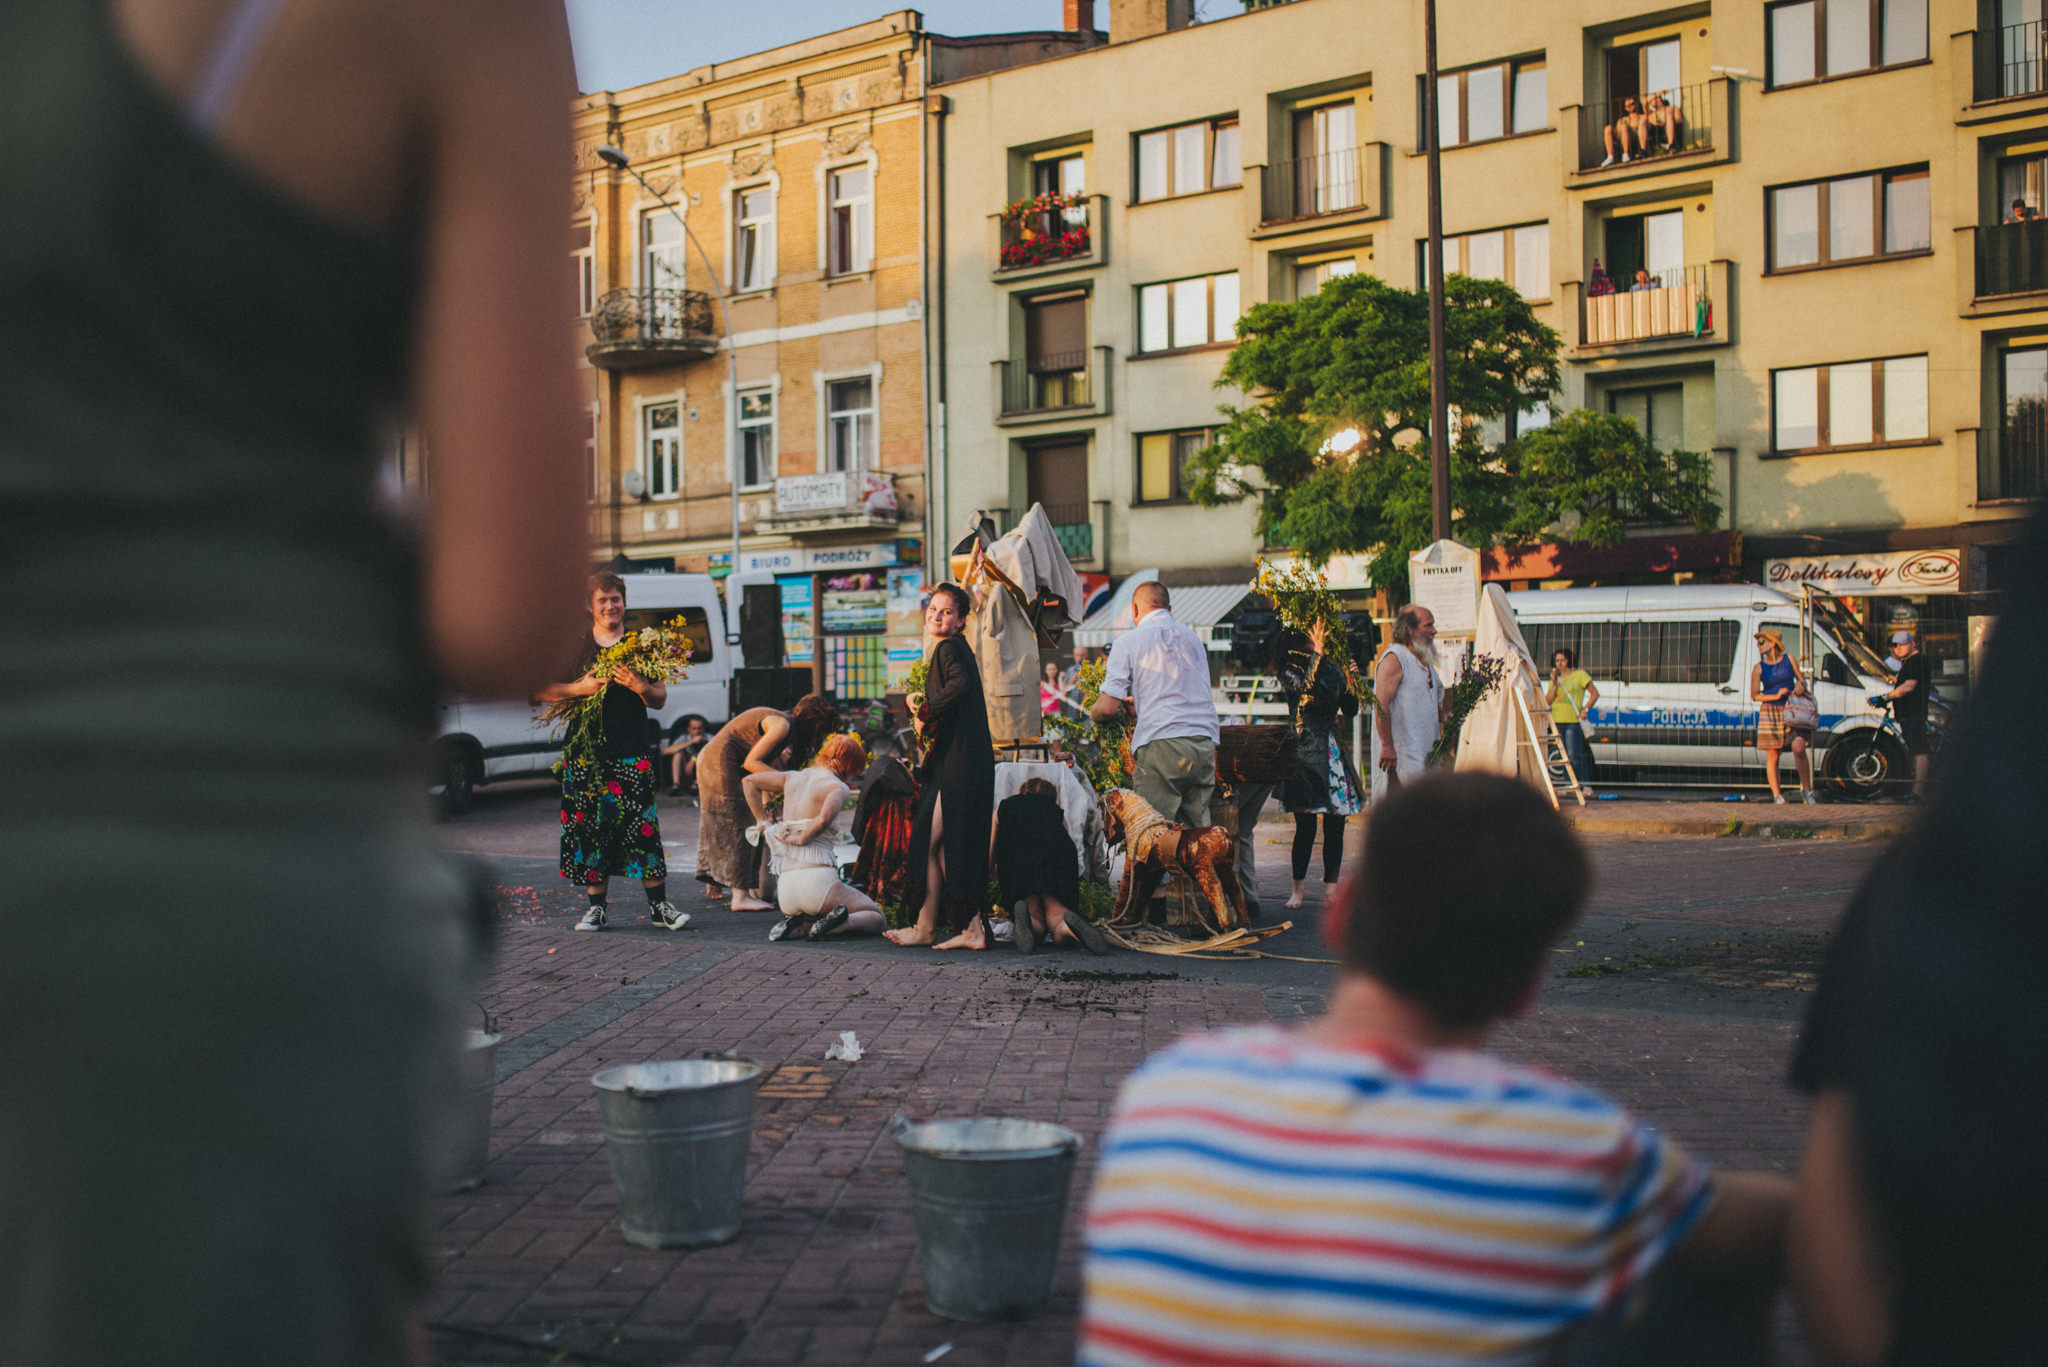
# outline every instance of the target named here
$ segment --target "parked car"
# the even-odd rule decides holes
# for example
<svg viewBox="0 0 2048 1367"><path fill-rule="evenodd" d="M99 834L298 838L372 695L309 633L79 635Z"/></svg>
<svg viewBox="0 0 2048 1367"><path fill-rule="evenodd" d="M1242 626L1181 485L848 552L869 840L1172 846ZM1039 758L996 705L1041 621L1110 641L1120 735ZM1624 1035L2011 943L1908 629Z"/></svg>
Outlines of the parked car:
<svg viewBox="0 0 2048 1367"><path fill-rule="evenodd" d="M624 575L628 607L624 623L629 630L678 622L692 643L688 678L671 684L663 707L650 710L649 750L653 751L684 730L683 718L692 714L704 716L714 730L729 718L730 679L737 664L735 647L728 646L726 616L715 582L707 575L643 573ZM535 704L513 700L481 701L450 696L441 703L433 776L443 812L455 816L469 809L477 786L506 779L541 777L547 773L560 753L559 728L542 724Z"/></svg>
<svg viewBox="0 0 2048 1367"><path fill-rule="evenodd" d="M1802 655L1800 601L1767 587L1736 584L1522 591L1507 595L1534 658L1545 671L1556 648L1570 648L1598 687L1599 701L1588 717L1594 759L1603 774L1647 778L1674 776L1725 784L1763 784L1763 755L1753 745L1759 705L1750 697L1750 672L1758 659L1754 636L1761 627L1776 627L1793 656ZM1813 743L1816 776L1853 796L1871 796L1911 776L1911 762L1894 735L1877 731L1884 717L1866 698L1891 686L1890 672L1842 614L1825 607L1811 624L1812 688L1821 718Z"/></svg>

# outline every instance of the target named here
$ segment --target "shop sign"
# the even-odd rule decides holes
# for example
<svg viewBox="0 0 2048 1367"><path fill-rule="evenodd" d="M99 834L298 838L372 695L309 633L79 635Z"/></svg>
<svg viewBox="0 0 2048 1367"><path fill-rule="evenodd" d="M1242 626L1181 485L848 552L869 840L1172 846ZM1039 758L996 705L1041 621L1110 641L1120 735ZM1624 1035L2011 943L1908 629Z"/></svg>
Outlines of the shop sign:
<svg viewBox="0 0 2048 1367"><path fill-rule="evenodd" d="M1838 595L1909 595L1961 593L1962 586L1962 558L1958 550L1925 550L1857 555L1793 557L1765 561L1765 584L1795 597L1804 584Z"/></svg>
<svg viewBox="0 0 2048 1367"><path fill-rule="evenodd" d="M806 553L802 548L789 547L772 550L741 552L738 571L745 575L794 573L806 569Z"/></svg>
<svg viewBox="0 0 2048 1367"><path fill-rule="evenodd" d="M849 546L812 548L808 551L807 568L819 571L829 571L884 567L896 562L895 544L891 542L875 543Z"/></svg>
<svg viewBox="0 0 2048 1367"><path fill-rule="evenodd" d="M840 472L779 477L775 485L775 506L778 514L844 510L851 501L847 473Z"/></svg>

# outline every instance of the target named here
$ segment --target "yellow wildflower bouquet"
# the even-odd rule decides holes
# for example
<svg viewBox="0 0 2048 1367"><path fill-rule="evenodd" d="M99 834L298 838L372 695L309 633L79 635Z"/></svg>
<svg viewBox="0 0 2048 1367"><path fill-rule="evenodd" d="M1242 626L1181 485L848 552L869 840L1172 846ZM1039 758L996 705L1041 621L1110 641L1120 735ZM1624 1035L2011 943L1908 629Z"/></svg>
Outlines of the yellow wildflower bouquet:
<svg viewBox="0 0 2048 1367"><path fill-rule="evenodd" d="M586 676L608 681L615 668L622 664L650 682L666 684L686 678L692 649L679 617L664 625L629 631L612 645L599 651ZM549 704L542 713L542 723L566 723L562 753L554 768L558 775L568 765L595 763L604 736L603 707L605 687L591 694L560 699Z"/></svg>
<svg viewBox="0 0 2048 1367"><path fill-rule="evenodd" d="M1294 560L1281 565L1261 560L1252 589L1273 601L1278 616L1286 626L1314 640L1320 628L1323 655L1342 666L1348 690L1365 705L1376 708L1378 703L1369 678L1355 663L1351 634L1345 624L1342 607L1329 589L1324 571L1301 560Z"/></svg>

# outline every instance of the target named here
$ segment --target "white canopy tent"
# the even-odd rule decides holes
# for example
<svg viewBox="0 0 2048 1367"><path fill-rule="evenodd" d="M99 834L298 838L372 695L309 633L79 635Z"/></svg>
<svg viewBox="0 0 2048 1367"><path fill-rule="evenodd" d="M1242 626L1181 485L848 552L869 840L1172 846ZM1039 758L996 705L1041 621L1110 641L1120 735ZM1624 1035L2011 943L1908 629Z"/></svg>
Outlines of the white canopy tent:
<svg viewBox="0 0 2048 1367"><path fill-rule="evenodd" d="M1525 747L1512 689L1523 689L1532 720L1539 726L1547 726L1548 708L1541 700L1539 671L1503 589L1497 584L1488 583L1479 602L1474 655L1494 655L1507 661L1508 673L1501 687L1479 704L1467 718L1460 735L1456 759L1456 769L1518 775L1542 787L1542 774L1533 771L1541 752Z"/></svg>

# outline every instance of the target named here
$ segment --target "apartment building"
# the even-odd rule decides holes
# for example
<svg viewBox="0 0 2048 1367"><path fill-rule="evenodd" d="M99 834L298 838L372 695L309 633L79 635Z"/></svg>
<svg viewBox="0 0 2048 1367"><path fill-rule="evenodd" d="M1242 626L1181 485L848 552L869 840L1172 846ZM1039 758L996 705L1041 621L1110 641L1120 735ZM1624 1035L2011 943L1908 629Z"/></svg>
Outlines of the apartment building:
<svg viewBox="0 0 2048 1367"><path fill-rule="evenodd" d="M1731 578L1820 581L1863 591L1873 631L1912 620L1940 639L1936 657L1959 674L1975 594L1998 587L2005 548L2048 484L2048 223L2039 220L2048 155L2048 59L2037 0L1762 0L1655 7L1619 0L1504 6L1485 0L1439 0L1440 129L1447 270L1507 280L1564 339L1561 405L1630 414L1658 447L1712 452L1726 522L1709 537L1649 526L1612 552L1555 546L1487 571L1510 585ZM942 83L947 167L934 248L943 293L946 468L933 513L946 526L982 508L1004 518L1044 501L1082 566L1120 574L1155 566L1170 583L1240 582L1260 550L1250 509L1197 510L1181 494L1179 466L1215 424L1216 380L1239 312L1258 300L1301 298L1334 274L1363 270L1418 287L1427 222L1421 1L1292 0L1193 25L1184 0L1111 0L1108 45L1039 64Z"/></svg>
<svg viewBox="0 0 2048 1367"><path fill-rule="evenodd" d="M585 452L596 557L773 583L781 589L786 662L814 663L813 647L826 651L826 685L853 696L880 696L887 664L886 603L917 595L926 505L926 326L923 257L929 151L923 101L933 71L970 71L1070 50L1095 36L1059 32L956 41L925 32L915 10L622 91L592 93L575 103L572 209L589 434ZM630 171L598 155L608 145L624 151Z"/></svg>

